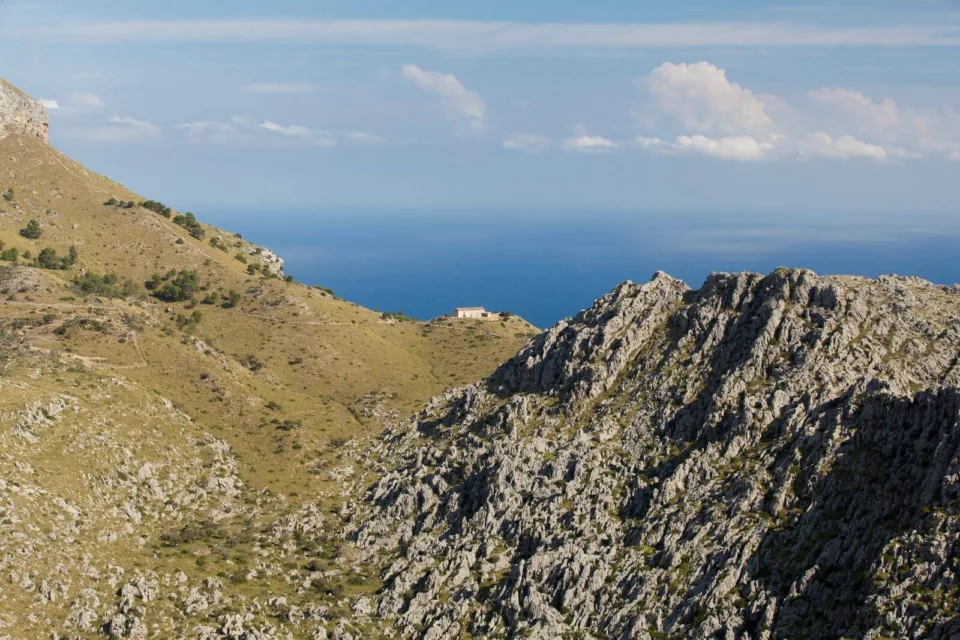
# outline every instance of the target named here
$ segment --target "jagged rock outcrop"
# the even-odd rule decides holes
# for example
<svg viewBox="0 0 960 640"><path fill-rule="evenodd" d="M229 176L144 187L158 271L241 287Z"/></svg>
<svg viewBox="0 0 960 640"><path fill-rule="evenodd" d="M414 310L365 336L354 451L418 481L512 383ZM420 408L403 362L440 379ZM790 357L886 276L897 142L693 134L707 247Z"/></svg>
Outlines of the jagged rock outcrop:
<svg viewBox="0 0 960 640"><path fill-rule="evenodd" d="M353 513L352 536L372 559L385 558L384 585L372 607L410 637L654 638L953 637L960 635L960 310L960 291L909 278L820 277L810 271L781 269L769 274L713 274L697 292L662 273L640 286L625 282L580 315L538 336L485 382L439 396L410 422L393 427L373 449L386 470Z"/></svg>
<svg viewBox="0 0 960 640"><path fill-rule="evenodd" d="M0 139L11 133L20 134L34 137L44 143L48 143L48 135L49 119L46 107L31 98L4 80L0 78Z"/></svg>

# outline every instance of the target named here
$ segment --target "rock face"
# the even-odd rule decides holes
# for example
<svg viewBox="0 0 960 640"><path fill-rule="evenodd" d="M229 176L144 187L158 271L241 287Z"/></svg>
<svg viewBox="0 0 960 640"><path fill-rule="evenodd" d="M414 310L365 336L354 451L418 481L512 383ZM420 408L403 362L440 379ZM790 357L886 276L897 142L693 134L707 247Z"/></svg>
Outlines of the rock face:
<svg viewBox="0 0 960 640"><path fill-rule="evenodd" d="M663 273L641 286L625 282L580 315L538 336L485 382L440 396L409 422L391 429L374 449L386 471L354 511L351 535L372 559L384 558L384 586L371 608L412 637L651 638L960 637L960 308L960 291L909 278L820 277L809 271L780 269L771 274L714 274L695 292Z"/></svg>
<svg viewBox="0 0 960 640"><path fill-rule="evenodd" d="M34 137L44 143L48 143L48 132L49 122L47 108L31 98L12 85L0 78L0 139L10 133L20 134Z"/></svg>

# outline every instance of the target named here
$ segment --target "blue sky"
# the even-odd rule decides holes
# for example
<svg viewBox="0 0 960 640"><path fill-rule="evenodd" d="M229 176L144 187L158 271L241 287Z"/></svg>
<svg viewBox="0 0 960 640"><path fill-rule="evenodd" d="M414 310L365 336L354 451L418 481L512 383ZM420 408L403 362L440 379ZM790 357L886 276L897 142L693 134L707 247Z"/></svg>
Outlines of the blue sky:
<svg viewBox="0 0 960 640"><path fill-rule="evenodd" d="M692 2L652 3L600 1L478 2L232 2L0 1L0 75L51 106L52 142L69 155L145 194L183 209L492 208L767 211L787 216L812 211L958 212L955 183L960 179L960 6L955 2Z"/></svg>

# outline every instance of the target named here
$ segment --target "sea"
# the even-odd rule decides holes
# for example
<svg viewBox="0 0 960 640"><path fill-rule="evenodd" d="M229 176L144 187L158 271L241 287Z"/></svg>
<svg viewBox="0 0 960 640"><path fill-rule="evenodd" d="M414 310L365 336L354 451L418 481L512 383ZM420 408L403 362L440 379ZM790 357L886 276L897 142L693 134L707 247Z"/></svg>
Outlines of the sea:
<svg viewBox="0 0 960 640"><path fill-rule="evenodd" d="M483 306L490 310L514 312L542 329L580 311L622 281L643 282L662 270L697 289L710 272L749 271L767 273L780 266L809 268L820 274L853 274L873 277L890 273L917 276L942 284L960 283L960 214L700 213L608 212L520 210L349 210L315 211L224 210L200 214L201 220L240 233L247 239L272 249L286 261L286 272L302 283L330 288L339 296L379 311L400 312L422 320L450 313L457 306Z"/></svg>

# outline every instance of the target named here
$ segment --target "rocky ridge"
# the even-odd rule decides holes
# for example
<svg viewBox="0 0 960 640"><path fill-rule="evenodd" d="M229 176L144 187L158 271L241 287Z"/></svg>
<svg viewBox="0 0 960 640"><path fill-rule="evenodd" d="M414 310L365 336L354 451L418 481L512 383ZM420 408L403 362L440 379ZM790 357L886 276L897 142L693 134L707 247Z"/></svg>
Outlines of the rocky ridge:
<svg viewBox="0 0 960 640"><path fill-rule="evenodd" d="M414 418L389 430L371 454L383 473L354 511L349 533L373 562L383 558L384 587L367 607L411 638L477 637L587 638L956 637L960 632L960 483L960 290L910 278L821 277L809 271L780 269L770 274L713 274L697 292L661 272L645 285L622 284L581 314L540 335L486 381L439 396Z"/></svg>
<svg viewBox="0 0 960 640"><path fill-rule="evenodd" d="M46 107L31 98L4 80L0 79L0 139L11 133L23 134L36 138L44 143L48 143L48 137L49 119Z"/></svg>

